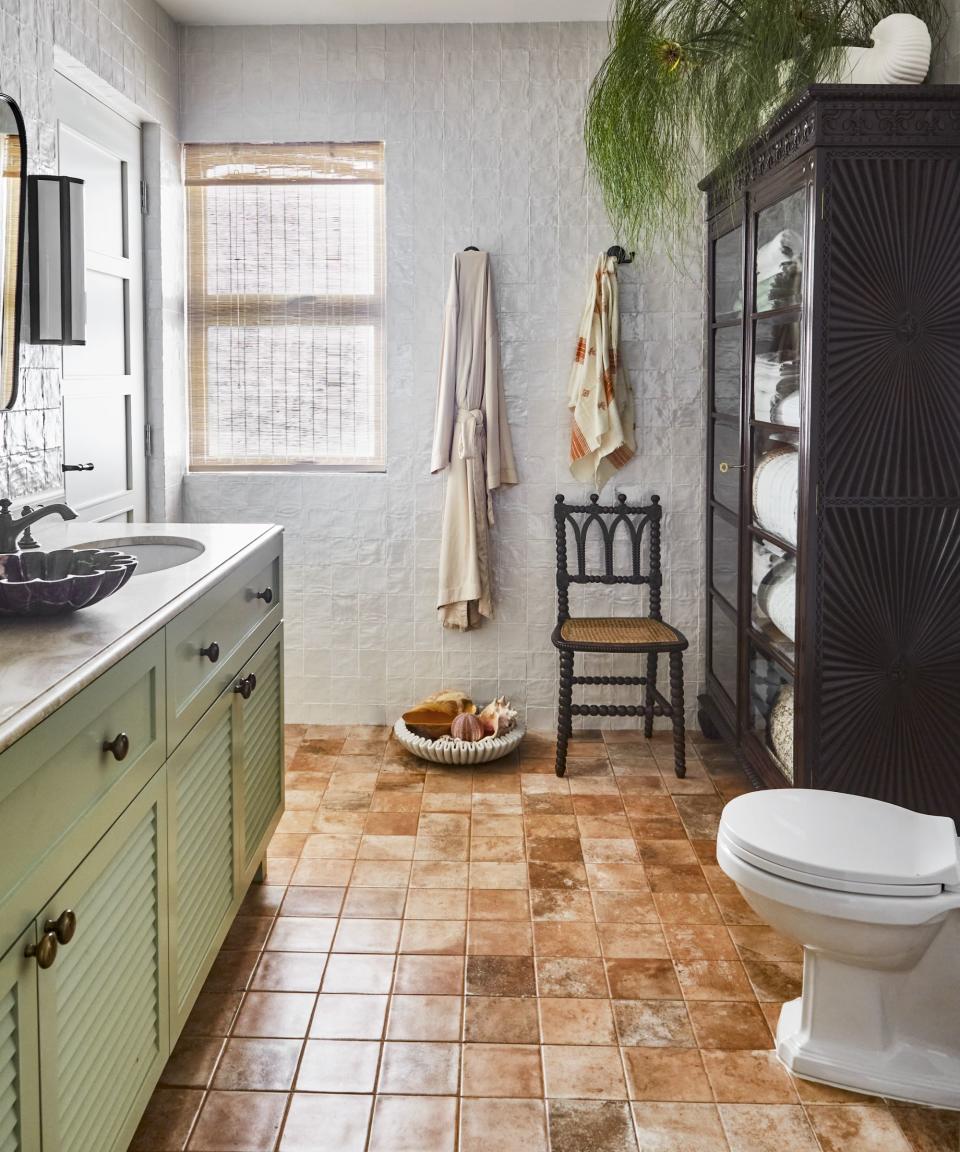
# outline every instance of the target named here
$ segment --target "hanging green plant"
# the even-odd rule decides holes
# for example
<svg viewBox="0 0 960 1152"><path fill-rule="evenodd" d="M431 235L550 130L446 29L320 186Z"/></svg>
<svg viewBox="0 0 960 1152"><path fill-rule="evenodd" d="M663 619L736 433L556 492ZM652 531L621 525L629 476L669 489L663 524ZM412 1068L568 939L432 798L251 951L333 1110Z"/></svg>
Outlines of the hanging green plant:
<svg viewBox="0 0 960 1152"><path fill-rule="evenodd" d="M638 246L658 238L676 246L688 232L698 203L696 180L707 170L724 165L744 143L760 134L772 111L809 84L834 78L841 71L846 47L871 45L870 32L882 18L896 12L914 14L926 23L936 43L945 17L941 0L616 0L610 33L610 51L592 83L585 121L585 141L589 163L602 191L607 213L624 240Z"/></svg>

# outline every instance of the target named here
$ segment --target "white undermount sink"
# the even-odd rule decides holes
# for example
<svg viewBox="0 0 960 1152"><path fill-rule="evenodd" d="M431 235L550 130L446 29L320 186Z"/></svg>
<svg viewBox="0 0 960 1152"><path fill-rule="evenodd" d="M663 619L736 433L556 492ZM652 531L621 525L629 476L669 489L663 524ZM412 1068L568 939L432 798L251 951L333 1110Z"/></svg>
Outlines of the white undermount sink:
<svg viewBox="0 0 960 1152"><path fill-rule="evenodd" d="M134 536L98 540L73 547L78 548L118 549L137 558L138 564L134 575L139 576L176 567L198 558L204 551L204 545L198 541L185 537L147 536Z"/></svg>

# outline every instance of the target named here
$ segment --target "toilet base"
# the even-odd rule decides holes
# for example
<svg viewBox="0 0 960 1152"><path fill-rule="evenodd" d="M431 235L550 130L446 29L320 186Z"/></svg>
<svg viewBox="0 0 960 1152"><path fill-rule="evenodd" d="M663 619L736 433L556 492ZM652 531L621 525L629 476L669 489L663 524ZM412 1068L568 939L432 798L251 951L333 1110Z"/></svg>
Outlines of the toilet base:
<svg viewBox="0 0 960 1152"><path fill-rule="evenodd" d="M928 1106L960 1110L960 1062L925 1048L901 1041L886 1050L833 1046L829 1048L812 1043L802 1020L802 1000L798 998L783 1005L776 1033L777 1058L795 1075L846 1090L861 1092Z"/></svg>

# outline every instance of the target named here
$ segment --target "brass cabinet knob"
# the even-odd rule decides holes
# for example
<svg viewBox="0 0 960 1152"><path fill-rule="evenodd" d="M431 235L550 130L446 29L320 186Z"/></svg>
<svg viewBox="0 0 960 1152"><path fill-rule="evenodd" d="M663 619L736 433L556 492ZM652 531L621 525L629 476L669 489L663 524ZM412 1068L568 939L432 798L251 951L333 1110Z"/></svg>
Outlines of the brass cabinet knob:
<svg viewBox="0 0 960 1152"><path fill-rule="evenodd" d="M73 939L77 924L76 915L72 909L66 909L54 920L49 918L44 925L44 934L55 934L57 942L61 945L67 945Z"/></svg>
<svg viewBox="0 0 960 1152"><path fill-rule="evenodd" d="M215 641L210 643L207 647L200 649L200 655L208 658L211 663L215 663L219 660L220 654L219 644Z"/></svg>
<svg viewBox="0 0 960 1152"><path fill-rule="evenodd" d="M726 462L721 462L719 465L719 469L720 473L725 474L731 471L746 469L746 465L732 465Z"/></svg>
<svg viewBox="0 0 960 1152"><path fill-rule="evenodd" d="M116 761L120 761L124 760L129 752L130 744L129 738L125 732L119 732L112 741L104 741L102 748L104 752L108 752L112 754Z"/></svg>
<svg viewBox="0 0 960 1152"><path fill-rule="evenodd" d="M268 605L272 603L273 597L273 592L271 587L268 587L263 590L255 594L257 599L261 599Z"/></svg>
<svg viewBox="0 0 960 1152"><path fill-rule="evenodd" d="M57 956L58 944L56 936L53 931L44 933L37 945L28 945L25 949L24 955L29 958L35 956L39 968L47 969L52 966Z"/></svg>

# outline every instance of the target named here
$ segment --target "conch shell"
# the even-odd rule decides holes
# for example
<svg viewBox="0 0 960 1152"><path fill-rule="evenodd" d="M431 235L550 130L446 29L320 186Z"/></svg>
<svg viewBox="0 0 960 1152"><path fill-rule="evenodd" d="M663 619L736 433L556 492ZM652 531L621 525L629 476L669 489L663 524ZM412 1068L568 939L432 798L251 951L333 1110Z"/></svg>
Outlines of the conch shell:
<svg viewBox="0 0 960 1152"><path fill-rule="evenodd" d="M516 722L517 714L516 710L512 709L506 697L499 697L487 705L481 712L479 718L483 728L484 735L499 736L513 728Z"/></svg>
<svg viewBox="0 0 960 1152"><path fill-rule="evenodd" d="M444 690L428 697L415 706L417 710L444 712L452 717L462 712L477 713L477 707L471 699L459 690Z"/></svg>
<svg viewBox="0 0 960 1152"><path fill-rule="evenodd" d="M475 714L477 709L472 700L463 693L456 690L447 690L430 696L403 714L404 723L415 734L431 739L436 739L449 734L453 720L460 714Z"/></svg>
<svg viewBox="0 0 960 1152"><path fill-rule="evenodd" d="M926 24L916 16L906 13L894 13L881 20L871 31L872 47L847 47L843 53L837 75L833 82L857 84L920 84L925 78L929 69L932 48L931 37Z"/></svg>

